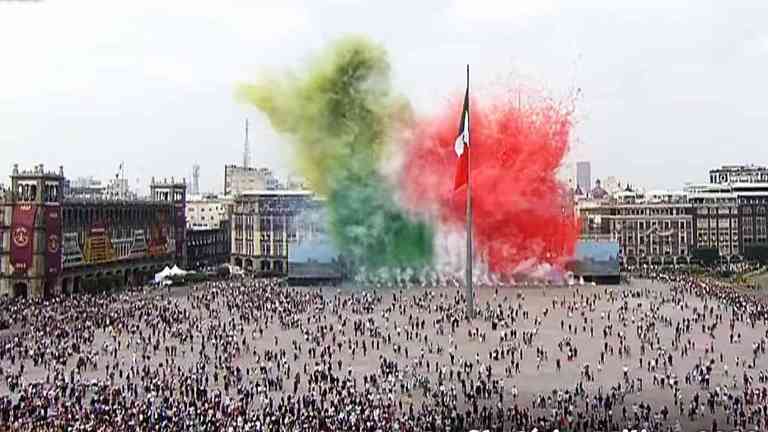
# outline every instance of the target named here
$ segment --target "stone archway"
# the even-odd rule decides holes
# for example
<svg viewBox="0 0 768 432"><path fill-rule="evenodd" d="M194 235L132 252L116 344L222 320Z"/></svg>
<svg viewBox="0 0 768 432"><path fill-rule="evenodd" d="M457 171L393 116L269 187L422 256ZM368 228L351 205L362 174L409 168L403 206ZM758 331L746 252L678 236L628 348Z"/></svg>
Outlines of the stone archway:
<svg viewBox="0 0 768 432"><path fill-rule="evenodd" d="M241 258L237 257L234 260L234 265L237 267L242 269L243 267L243 261Z"/></svg>
<svg viewBox="0 0 768 432"><path fill-rule="evenodd" d="M75 276L72 281L72 294L76 294L80 293L81 289L81 277L79 276Z"/></svg>
<svg viewBox="0 0 768 432"><path fill-rule="evenodd" d="M13 285L13 296L16 298L28 298L28 294L29 289L27 283L23 282L18 282Z"/></svg>

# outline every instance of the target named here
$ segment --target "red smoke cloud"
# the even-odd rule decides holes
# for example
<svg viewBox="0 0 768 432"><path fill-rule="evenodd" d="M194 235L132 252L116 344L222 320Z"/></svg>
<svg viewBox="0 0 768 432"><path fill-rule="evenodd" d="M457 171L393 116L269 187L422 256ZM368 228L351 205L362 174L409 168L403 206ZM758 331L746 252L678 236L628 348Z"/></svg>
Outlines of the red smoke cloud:
<svg viewBox="0 0 768 432"><path fill-rule="evenodd" d="M550 100L524 105L504 101L485 104L472 100L470 116L471 175L475 248L494 273L510 274L530 263L547 263L560 267L572 256L579 229L566 188L556 177L556 173L568 149L572 111ZM417 211L436 212L441 223L463 229L466 216L466 188L452 189L457 159L453 149L458 127L461 103L452 103L438 117L417 122L408 146L401 186L407 206Z"/></svg>

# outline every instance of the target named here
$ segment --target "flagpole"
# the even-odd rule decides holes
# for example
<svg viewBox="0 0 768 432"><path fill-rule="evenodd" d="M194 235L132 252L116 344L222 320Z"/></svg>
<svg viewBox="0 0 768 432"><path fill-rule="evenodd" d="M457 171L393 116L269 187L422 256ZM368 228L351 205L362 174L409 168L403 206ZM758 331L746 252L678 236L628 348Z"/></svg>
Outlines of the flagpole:
<svg viewBox="0 0 768 432"><path fill-rule="evenodd" d="M471 191L471 180L470 176L471 170L471 147L467 141L466 145L467 157L467 202L466 209L467 213L466 218L467 254L466 263L466 278L467 316L470 320L475 318L475 304L472 275L472 214ZM470 132L469 115L469 101L467 101L467 122L466 129ZM469 92L469 66L467 63L467 96ZM471 135L469 132L467 135L469 141Z"/></svg>

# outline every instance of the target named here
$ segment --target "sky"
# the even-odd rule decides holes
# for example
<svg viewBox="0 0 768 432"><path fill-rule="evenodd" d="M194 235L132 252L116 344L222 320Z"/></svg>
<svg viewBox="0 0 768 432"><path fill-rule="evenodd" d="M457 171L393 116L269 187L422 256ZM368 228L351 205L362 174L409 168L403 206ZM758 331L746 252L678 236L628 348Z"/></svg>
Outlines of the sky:
<svg viewBox="0 0 768 432"><path fill-rule="evenodd" d="M132 186L144 189L151 177L191 177L193 163L201 165L201 190L222 191L224 164L241 163L245 119L249 118L253 165L273 167L282 176L293 173L288 140L274 132L263 115L234 98L236 85L257 78L261 72L301 68L322 46L348 33L367 34L390 51L396 89L410 98L417 111L428 116L464 89L464 64L472 66L472 88L492 92L513 86L539 89L555 97L564 97L580 88L569 161L590 160L594 178L612 176L650 188L681 188L685 182L706 182L708 170L723 164L744 163L768 164L768 25L768 3L763 1L653 0L636 1L474 0L373 1L353 0L163 0L36 0L0 1L0 181L6 183L14 162L25 168L43 162L51 170L63 164L67 177L93 176L104 180L114 176L121 161Z"/></svg>

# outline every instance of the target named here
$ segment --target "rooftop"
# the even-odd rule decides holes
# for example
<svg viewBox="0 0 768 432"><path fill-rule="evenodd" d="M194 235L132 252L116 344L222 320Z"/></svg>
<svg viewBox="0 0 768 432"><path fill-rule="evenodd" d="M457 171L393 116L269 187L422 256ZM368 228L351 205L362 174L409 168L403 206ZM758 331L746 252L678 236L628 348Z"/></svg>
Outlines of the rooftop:
<svg viewBox="0 0 768 432"><path fill-rule="evenodd" d="M249 191L244 191L239 195L246 196L272 196L276 195L281 196L313 196L315 192L303 190L247 190Z"/></svg>
<svg viewBox="0 0 768 432"><path fill-rule="evenodd" d="M734 164L735 165L724 165L719 168L712 169L711 172L722 171L732 171L753 170L768 170L768 167L751 164L742 165L738 165Z"/></svg>

